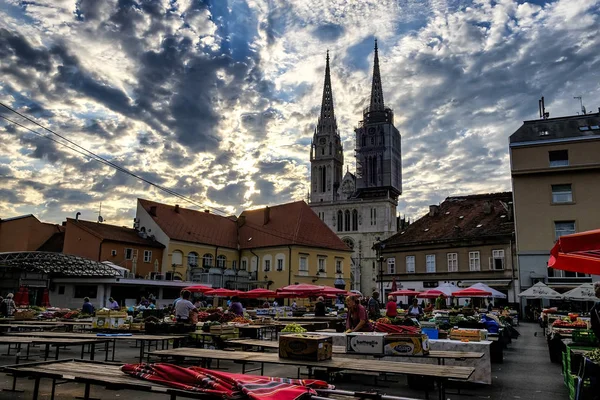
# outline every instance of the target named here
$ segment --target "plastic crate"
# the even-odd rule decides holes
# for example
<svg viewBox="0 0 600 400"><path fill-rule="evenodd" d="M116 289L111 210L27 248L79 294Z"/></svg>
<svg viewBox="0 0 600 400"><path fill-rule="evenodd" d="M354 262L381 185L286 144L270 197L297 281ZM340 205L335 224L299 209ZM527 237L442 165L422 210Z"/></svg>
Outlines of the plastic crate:
<svg viewBox="0 0 600 400"><path fill-rule="evenodd" d="M427 335L429 338L430 339L434 339L434 340L439 338L439 333L438 329L432 328L422 327L421 330L422 333Z"/></svg>
<svg viewBox="0 0 600 400"><path fill-rule="evenodd" d="M598 341L593 331L589 330L573 330L572 337L573 342L576 343L586 344L593 345L597 344Z"/></svg>

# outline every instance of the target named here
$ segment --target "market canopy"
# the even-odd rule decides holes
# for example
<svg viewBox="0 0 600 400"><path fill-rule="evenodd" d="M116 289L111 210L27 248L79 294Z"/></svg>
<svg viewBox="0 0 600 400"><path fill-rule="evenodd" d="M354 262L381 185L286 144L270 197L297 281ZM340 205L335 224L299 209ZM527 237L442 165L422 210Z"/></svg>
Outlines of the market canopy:
<svg viewBox="0 0 600 400"><path fill-rule="evenodd" d="M182 290L186 290L191 292L194 293L206 293L206 292L214 290L214 288L202 285L196 285L192 286L189 286L182 289Z"/></svg>
<svg viewBox="0 0 600 400"><path fill-rule="evenodd" d="M295 292L299 293L310 292L318 292L324 289L326 287L322 286L307 284L297 284L295 285L291 285L278 289L278 291L287 292Z"/></svg>
<svg viewBox="0 0 600 400"><path fill-rule="evenodd" d="M27 272L47 274L52 276L69 277L122 277L121 271L101 262L94 261L89 259L77 256L51 252L7 252L5 253L0 253L0 268L15 268Z"/></svg>
<svg viewBox="0 0 600 400"><path fill-rule="evenodd" d="M468 297L487 297L491 296L491 292L480 289L472 288L468 288L466 289L460 290L452 293L453 298L454 297L463 297L461 298Z"/></svg>
<svg viewBox="0 0 600 400"><path fill-rule="evenodd" d="M400 290L394 291L390 293L389 294L389 295L394 296L415 296L419 294L420 292L414 290L402 289Z"/></svg>
<svg viewBox="0 0 600 400"><path fill-rule="evenodd" d="M451 297L449 296L448 296L443 292L439 290L433 289L417 294L417 297L420 298L432 299L437 298L441 296L444 298L447 297Z"/></svg>
<svg viewBox="0 0 600 400"><path fill-rule="evenodd" d="M521 293L517 296L529 299L562 299L564 295L562 295L553 289L541 282L535 283L535 285Z"/></svg>
<svg viewBox="0 0 600 400"><path fill-rule="evenodd" d="M476 283L476 284L469 286L468 289L478 289L486 291L491 293L491 296L488 297L497 298L503 298L501 299L507 298L506 294L505 294L482 283Z"/></svg>
<svg viewBox="0 0 600 400"><path fill-rule="evenodd" d="M317 292L318 295L342 295L346 295L349 293L345 290L326 286L323 289Z"/></svg>
<svg viewBox="0 0 600 400"><path fill-rule="evenodd" d="M580 301L594 301L594 302L599 300L595 294L594 283L585 283L569 291L564 293L563 295L565 299Z"/></svg>
<svg viewBox="0 0 600 400"><path fill-rule="evenodd" d="M241 292L237 290L233 290L221 288L220 289L216 289L205 292L204 294L208 296L219 297L230 297L235 296L240 294Z"/></svg>
<svg viewBox="0 0 600 400"><path fill-rule="evenodd" d="M554 246L550 251L551 255L548 263L548 267L561 270L598 275L600 272L600 229L585 232L562 236L557 241Z"/></svg>
<svg viewBox="0 0 600 400"><path fill-rule="evenodd" d="M251 298L255 299L262 298L275 298L278 294L274 291L262 288L256 288L258 289L254 289L247 292L243 292L239 294L239 297L244 298Z"/></svg>
<svg viewBox="0 0 600 400"><path fill-rule="evenodd" d="M453 284L446 282L431 290L435 290L440 291L444 293L446 297L451 297L453 292L459 291L460 289L459 287Z"/></svg>

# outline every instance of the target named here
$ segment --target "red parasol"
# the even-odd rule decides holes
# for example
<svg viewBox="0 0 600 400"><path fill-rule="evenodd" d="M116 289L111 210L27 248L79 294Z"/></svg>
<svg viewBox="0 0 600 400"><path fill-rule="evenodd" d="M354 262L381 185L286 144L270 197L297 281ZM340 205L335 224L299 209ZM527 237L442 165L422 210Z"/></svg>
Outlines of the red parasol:
<svg viewBox="0 0 600 400"><path fill-rule="evenodd" d="M394 296L415 296L419 294L420 292L414 290L402 289L400 290L394 291L390 293L389 294L389 295Z"/></svg>
<svg viewBox="0 0 600 400"><path fill-rule="evenodd" d="M448 297L441 291L439 290L427 290L429 291L422 292L416 295L420 298L432 299L437 298L441 295L444 298Z"/></svg>
<svg viewBox="0 0 600 400"><path fill-rule="evenodd" d="M454 297L488 297L492 295L492 293L491 292L479 289L472 288L468 288L466 289L460 290L452 293L453 298Z"/></svg>
<svg viewBox="0 0 600 400"><path fill-rule="evenodd" d="M16 306L28 306L29 304L29 292L27 287L21 286L18 291L13 300L14 300Z"/></svg>
<svg viewBox="0 0 600 400"><path fill-rule="evenodd" d="M191 286L183 288L183 290L185 290L189 291L193 293L203 293L214 290L214 288L202 285L193 285L195 286Z"/></svg>
<svg viewBox="0 0 600 400"><path fill-rule="evenodd" d="M317 291L317 295L347 295L348 292L346 290L325 286L323 289L318 292Z"/></svg>
<svg viewBox="0 0 600 400"><path fill-rule="evenodd" d="M47 308L51 306L50 304L49 293L48 289L46 288L45 288L43 293L41 306Z"/></svg>
<svg viewBox="0 0 600 400"><path fill-rule="evenodd" d="M204 294L208 296L219 297L230 297L235 296L240 294L241 292L237 290L233 290L221 288L220 289L216 289L205 292Z"/></svg>
<svg viewBox="0 0 600 400"><path fill-rule="evenodd" d="M325 288L324 286L320 286L308 284L299 284L295 285L290 285L277 290L279 291L286 292L295 292L299 293L310 292L318 292L324 289Z"/></svg>
<svg viewBox="0 0 600 400"><path fill-rule="evenodd" d="M239 296L242 298L251 298L255 299L262 298L275 298L277 294L275 291L270 290L261 288L257 288L249 291L240 293Z"/></svg>
<svg viewBox="0 0 600 400"><path fill-rule="evenodd" d="M298 293L294 292L285 292L277 291L276 293L276 297L279 298L301 298L305 297L305 294Z"/></svg>
<svg viewBox="0 0 600 400"><path fill-rule="evenodd" d="M551 255L548 263L548 267L561 270L591 274L595 275L600 274L600 229L563 236L561 236L550 251Z"/></svg>

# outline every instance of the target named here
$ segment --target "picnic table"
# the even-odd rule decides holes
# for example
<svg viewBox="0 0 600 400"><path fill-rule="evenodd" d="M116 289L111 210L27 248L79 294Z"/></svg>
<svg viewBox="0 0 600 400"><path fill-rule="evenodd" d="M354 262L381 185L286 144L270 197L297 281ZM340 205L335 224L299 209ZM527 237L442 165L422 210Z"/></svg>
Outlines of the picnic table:
<svg viewBox="0 0 600 400"><path fill-rule="evenodd" d="M445 393L445 384L448 379L466 381L475 370L471 367L450 366L401 362L335 357L329 360L316 361L283 359L276 353L269 353L183 348L155 351L149 354L164 359L172 358L176 360L199 359L207 361L216 360L228 360L242 364L242 373L246 373L246 363L260 363L261 376L264 374L264 364L275 364L292 365L298 367L298 379L300 375L300 367L315 368L324 368L329 373L339 371L351 371L363 373L377 373L382 374L424 376L438 380L439 400L446 400Z"/></svg>
<svg viewBox="0 0 600 400"><path fill-rule="evenodd" d="M95 346L98 344L104 344L106 353L105 356L105 361L108 361L108 345L110 341L109 339L101 338L90 339L64 338L40 338L26 337L0 336L0 345L7 344L9 347L7 355L10 355L11 346L15 344L16 350L16 358L15 363L20 364L22 346L26 344L26 352L25 359L29 358L31 345L41 345L45 347L44 352L44 360L49 359L50 347L55 346L55 352L54 356L55 360L58 360L61 347L73 345L77 346L81 344L81 358L84 359L85 350L85 346L88 345L90 349L90 360L94 360L95 350Z"/></svg>
<svg viewBox="0 0 600 400"><path fill-rule="evenodd" d="M40 323L34 324L27 324L11 323L9 324L0 324L0 331L7 332L11 332L15 331L19 332L30 331L40 331L56 329L62 326L56 323L48 324L49 323L44 324Z"/></svg>
<svg viewBox="0 0 600 400"><path fill-rule="evenodd" d="M485 354L481 352L444 351L439 351L431 350L428 355L411 356L413 357L426 358L438 358L438 365L444 365L444 359L450 359L463 360L469 358L482 358ZM269 341L250 339L229 339L226 343L230 345L240 345L243 347L257 347L260 349L269 348L278 349L279 345L277 341ZM347 353L346 348L342 346L332 346L334 354L340 354L353 355L353 353ZM377 358L386 357L392 357L394 356L378 355L373 354L372 356ZM409 356L401 356L405 358Z"/></svg>
<svg viewBox="0 0 600 400"><path fill-rule="evenodd" d="M187 335L146 335L140 334L122 335L100 334L61 332L28 332L26 333L8 333L5 335L16 336L31 336L45 338L58 338L81 339L99 339L97 338L107 339L112 341L112 356L111 361L115 361L115 349L117 340L134 340L140 343L140 351L139 362L143 361L146 354L151 350L152 342L155 342L155 347L157 350L160 341L162 350L169 349L169 341L173 340L173 348L179 347L181 341L187 337ZM146 350L147 346L148 352Z"/></svg>

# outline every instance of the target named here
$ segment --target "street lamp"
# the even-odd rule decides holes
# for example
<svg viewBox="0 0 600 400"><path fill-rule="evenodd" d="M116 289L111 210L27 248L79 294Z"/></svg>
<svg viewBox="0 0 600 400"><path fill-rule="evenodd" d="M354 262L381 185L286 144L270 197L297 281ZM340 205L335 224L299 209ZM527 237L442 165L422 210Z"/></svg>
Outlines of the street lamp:
<svg viewBox="0 0 600 400"><path fill-rule="evenodd" d="M380 237L375 237L376 241L375 245L376 255L377 262L379 263L379 271L378 275L379 279L379 290L380 296L383 296L383 261L385 260L381 253L384 248L385 248L385 244L381 244L381 240Z"/></svg>

